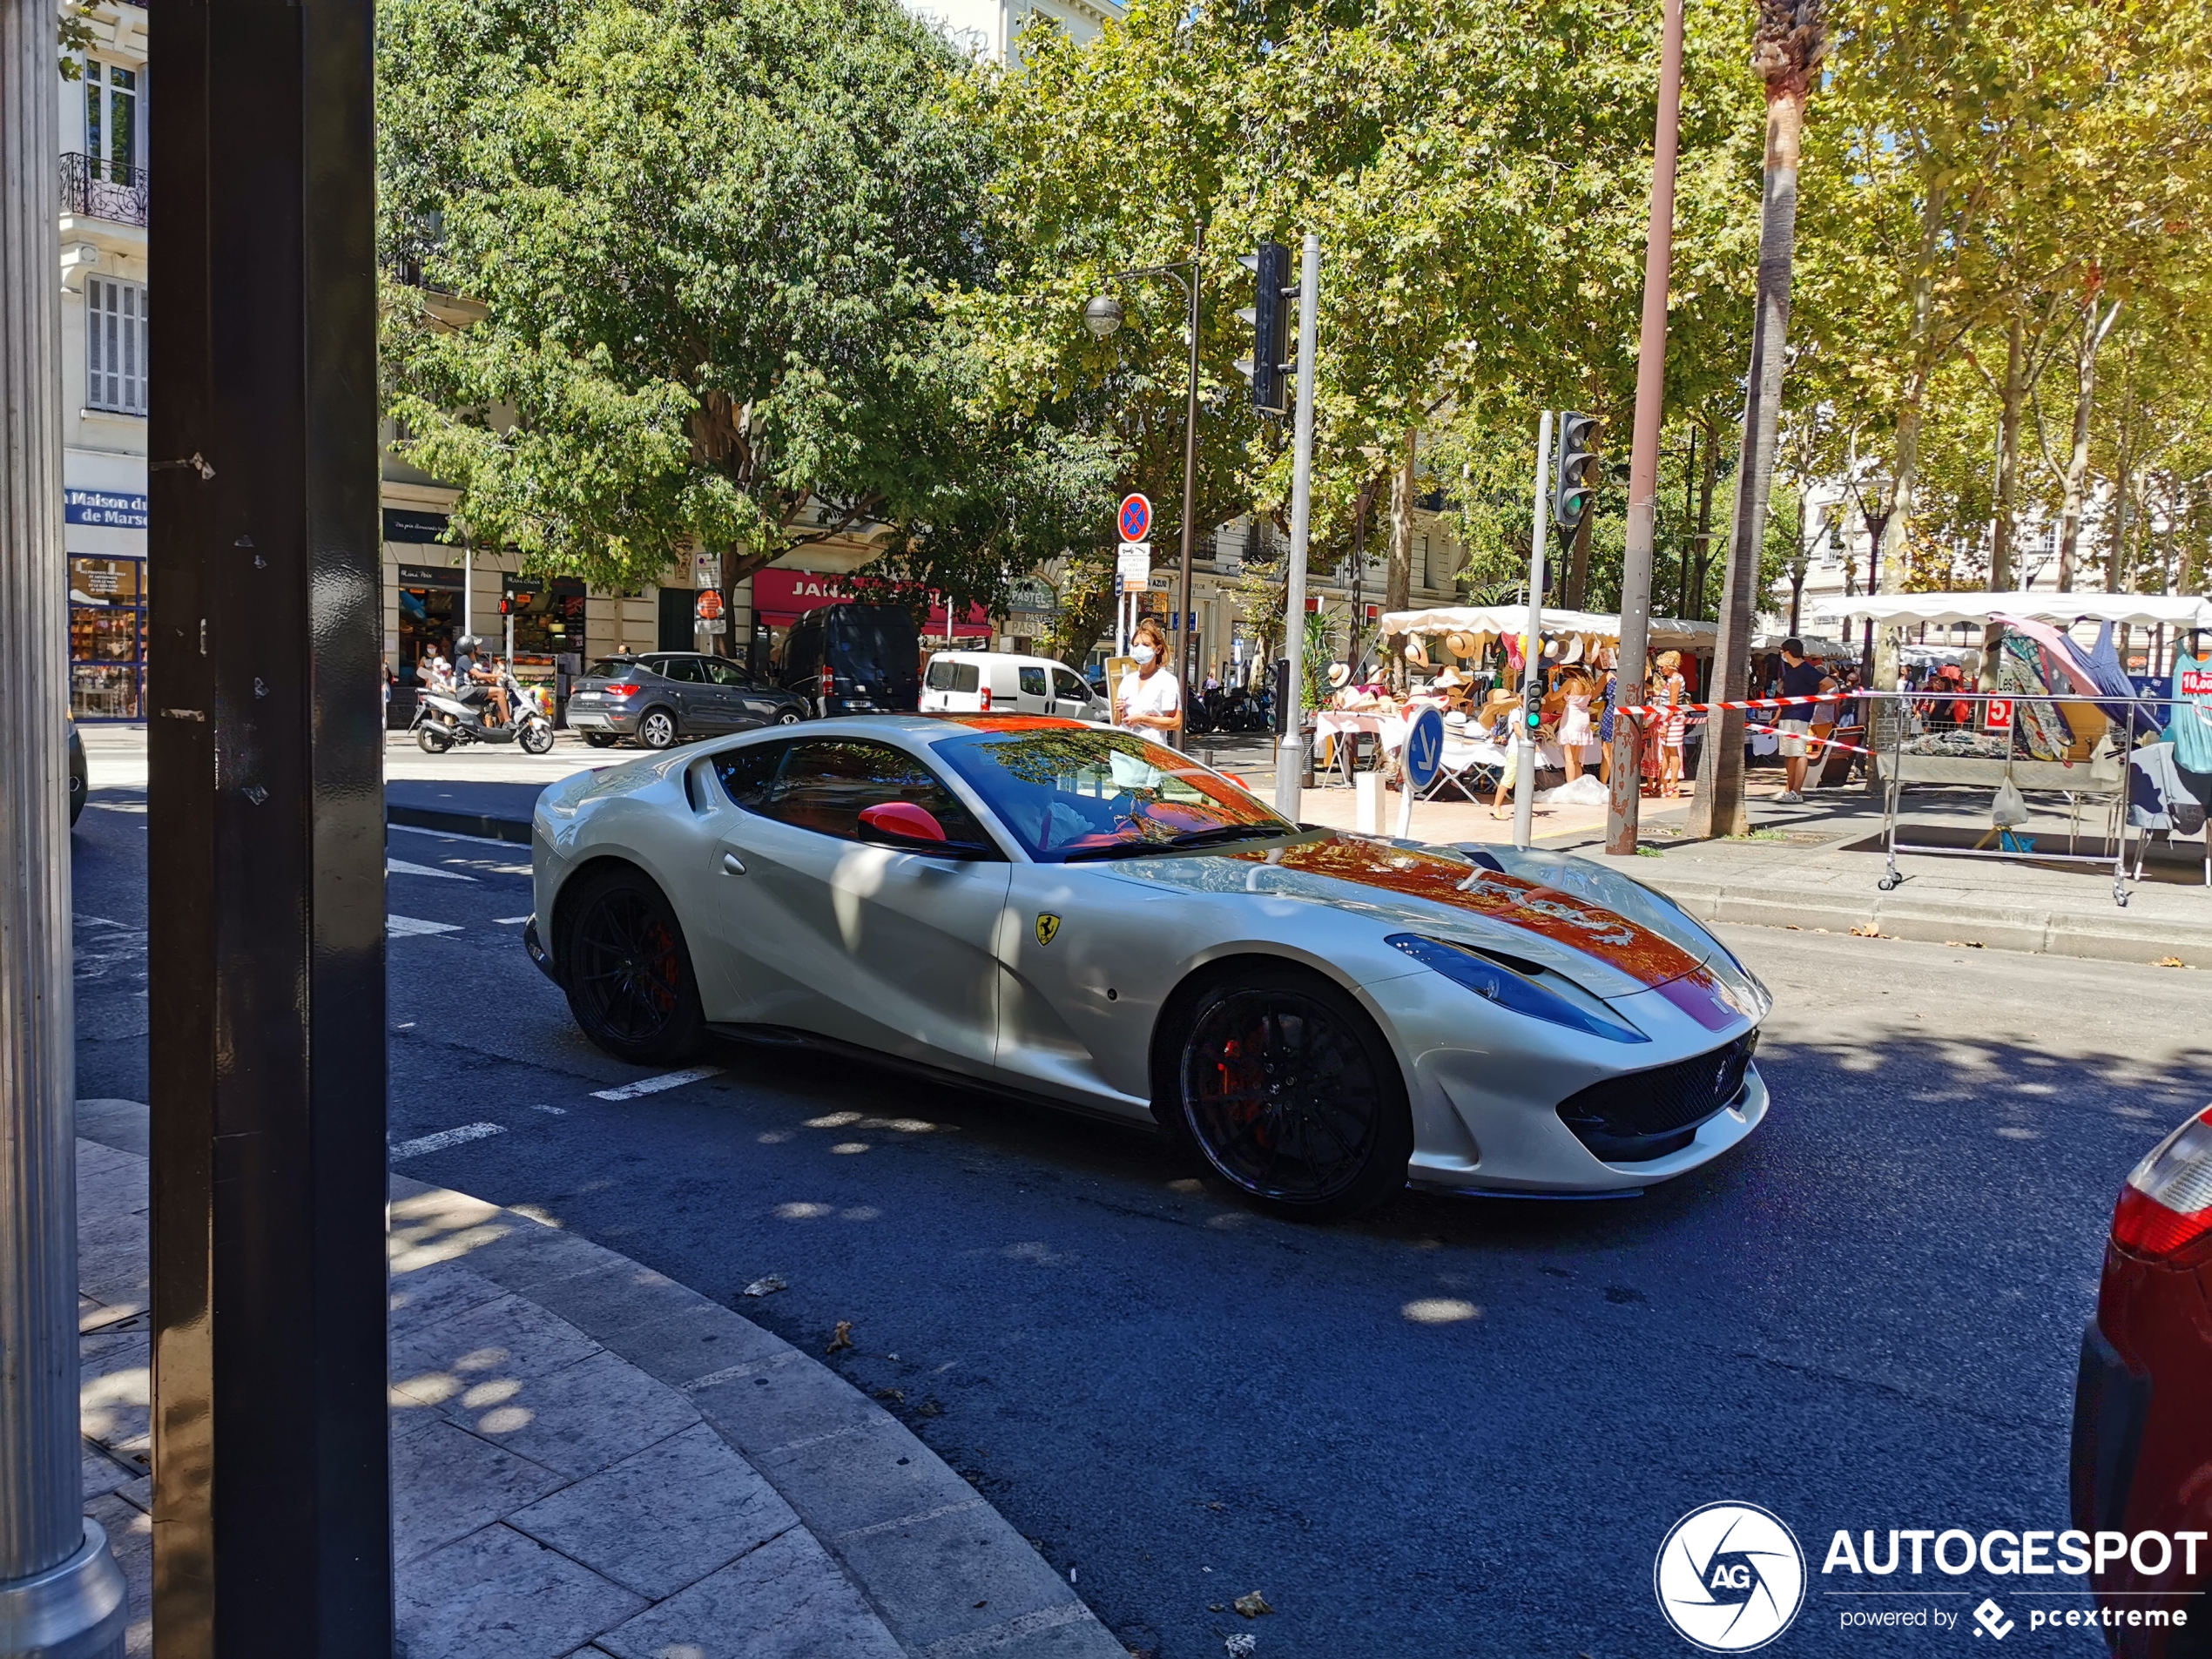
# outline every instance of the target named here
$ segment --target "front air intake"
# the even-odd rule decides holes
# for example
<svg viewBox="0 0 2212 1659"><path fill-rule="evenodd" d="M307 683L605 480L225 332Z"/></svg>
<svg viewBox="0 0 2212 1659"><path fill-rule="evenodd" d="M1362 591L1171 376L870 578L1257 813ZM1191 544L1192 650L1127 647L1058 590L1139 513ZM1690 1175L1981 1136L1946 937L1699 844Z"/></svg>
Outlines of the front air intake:
<svg viewBox="0 0 2212 1659"><path fill-rule="evenodd" d="M1664 1157L1690 1144L1700 1124L1732 1103L1742 1091L1758 1035L1754 1030L1720 1048L1678 1063L1616 1076L1580 1091L1557 1106L1559 1117L1595 1156L1606 1163L1638 1163Z"/></svg>

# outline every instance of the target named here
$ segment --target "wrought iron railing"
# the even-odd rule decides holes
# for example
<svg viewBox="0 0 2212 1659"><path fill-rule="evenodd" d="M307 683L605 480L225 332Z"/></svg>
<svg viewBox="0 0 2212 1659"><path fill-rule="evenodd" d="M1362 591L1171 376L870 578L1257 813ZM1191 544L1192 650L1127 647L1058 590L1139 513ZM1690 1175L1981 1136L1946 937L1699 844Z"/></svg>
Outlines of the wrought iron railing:
<svg viewBox="0 0 2212 1659"><path fill-rule="evenodd" d="M62 212L144 226L148 223L148 173L145 169L125 166L82 153L66 153L61 158Z"/></svg>

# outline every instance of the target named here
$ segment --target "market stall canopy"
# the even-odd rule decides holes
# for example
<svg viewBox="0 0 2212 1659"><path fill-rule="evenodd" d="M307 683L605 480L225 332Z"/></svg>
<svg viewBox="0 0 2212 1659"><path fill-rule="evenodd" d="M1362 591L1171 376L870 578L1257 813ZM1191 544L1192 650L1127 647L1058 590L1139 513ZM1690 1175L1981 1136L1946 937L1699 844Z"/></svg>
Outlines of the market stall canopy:
<svg viewBox="0 0 2212 1659"><path fill-rule="evenodd" d="M2025 617L2065 627L2080 619L2143 626L2212 627L2212 602L2198 597L2077 590L2060 592L1936 592L1860 596L1821 605L1814 613L1823 620L1866 618L1886 625L1986 624L2000 614Z"/></svg>
<svg viewBox="0 0 2212 1659"><path fill-rule="evenodd" d="M1527 606L1523 604L1475 607L1453 607L1384 614L1377 624L1383 636L1435 637L1451 633L1505 635L1523 633L1527 624ZM1648 640L1651 648L1711 651L1716 644L1718 630L1716 624L1653 617L1649 623ZM1553 636L1587 635L1617 641L1620 631L1619 615L1546 607L1541 613L1541 632Z"/></svg>
<svg viewBox="0 0 2212 1659"><path fill-rule="evenodd" d="M1805 632L1798 636L1808 660L1830 660L1858 658L1858 648L1831 637ZM1756 653L1778 651L1788 636L1783 632L1759 634L1752 639L1750 649Z"/></svg>

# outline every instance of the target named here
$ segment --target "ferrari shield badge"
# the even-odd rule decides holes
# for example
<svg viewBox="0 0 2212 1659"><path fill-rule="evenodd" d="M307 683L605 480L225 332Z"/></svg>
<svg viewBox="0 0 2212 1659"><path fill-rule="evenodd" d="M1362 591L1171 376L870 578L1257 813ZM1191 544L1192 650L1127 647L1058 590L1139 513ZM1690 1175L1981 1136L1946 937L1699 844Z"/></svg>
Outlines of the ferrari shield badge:
<svg viewBox="0 0 2212 1659"><path fill-rule="evenodd" d="M1049 945L1056 934L1061 924L1061 917L1049 913L1040 913L1035 919L1035 930L1037 941L1041 946Z"/></svg>

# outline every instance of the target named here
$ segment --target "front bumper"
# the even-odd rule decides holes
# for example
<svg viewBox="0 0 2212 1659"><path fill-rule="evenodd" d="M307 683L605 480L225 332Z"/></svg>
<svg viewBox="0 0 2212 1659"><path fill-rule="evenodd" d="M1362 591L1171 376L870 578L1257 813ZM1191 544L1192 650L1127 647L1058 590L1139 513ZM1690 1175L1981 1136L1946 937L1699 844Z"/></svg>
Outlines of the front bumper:
<svg viewBox="0 0 2212 1659"><path fill-rule="evenodd" d="M532 962L551 981L557 986L562 982L556 964L551 954L544 946L540 935L536 916L533 914L525 924L523 935L523 946Z"/></svg>

